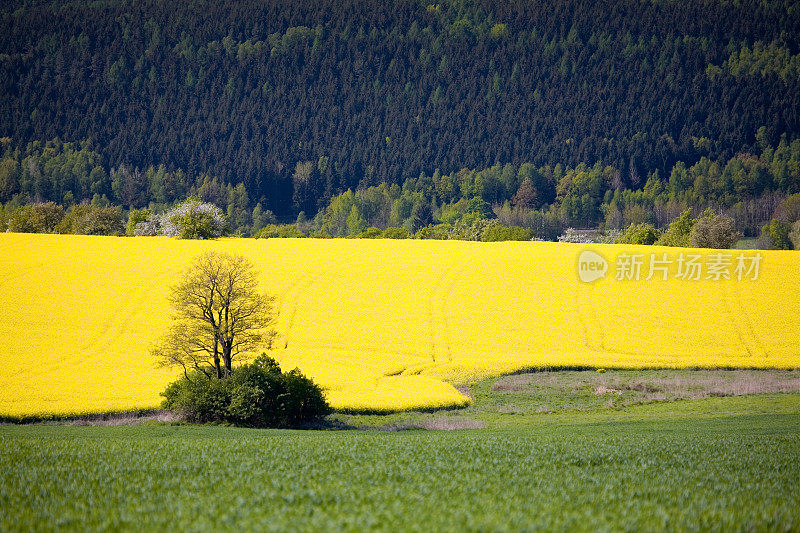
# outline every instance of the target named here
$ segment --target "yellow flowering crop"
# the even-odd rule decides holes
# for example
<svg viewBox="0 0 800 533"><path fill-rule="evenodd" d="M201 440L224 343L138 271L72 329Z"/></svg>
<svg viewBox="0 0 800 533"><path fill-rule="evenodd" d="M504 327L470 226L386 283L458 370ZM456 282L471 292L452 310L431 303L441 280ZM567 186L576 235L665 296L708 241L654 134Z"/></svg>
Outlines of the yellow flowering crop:
<svg viewBox="0 0 800 533"><path fill-rule="evenodd" d="M253 261L262 276L262 290L277 296L277 336L272 354L286 370L296 366L327 388L328 399L335 408L386 410L461 405L469 401L450 384L536 366L647 367L800 367L800 252L761 251L758 272L737 271L741 257L750 261L757 252L717 251L619 245L587 245L533 242L490 243L406 240L224 239L214 241L17 234L0 234L0 415L66 414L153 408L160 403L159 392L179 373L157 368L148 350L170 324L169 288L198 253L210 249L242 253ZM604 276L590 283L579 280L579 257L587 249L606 263ZM727 277L709 278L716 253L724 253ZM684 274L691 255L704 267L697 280ZM640 271L637 278L626 268L632 256Z"/></svg>

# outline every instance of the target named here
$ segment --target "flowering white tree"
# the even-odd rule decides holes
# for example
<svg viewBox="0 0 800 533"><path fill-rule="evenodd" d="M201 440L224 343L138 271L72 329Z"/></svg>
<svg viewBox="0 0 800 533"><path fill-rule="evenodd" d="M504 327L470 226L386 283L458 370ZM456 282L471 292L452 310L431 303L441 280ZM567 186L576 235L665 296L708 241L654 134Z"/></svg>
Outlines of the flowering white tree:
<svg viewBox="0 0 800 533"><path fill-rule="evenodd" d="M135 236L155 236L160 234L161 220L161 216L151 213L148 217L146 221L138 222L134 225L133 234Z"/></svg>
<svg viewBox="0 0 800 533"><path fill-rule="evenodd" d="M223 211L211 203L204 203L195 198L190 198L162 215L151 214L147 221L137 223L134 230L134 236L146 236L159 235L189 239L206 239L219 237L227 232L227 222Z"/></svg>

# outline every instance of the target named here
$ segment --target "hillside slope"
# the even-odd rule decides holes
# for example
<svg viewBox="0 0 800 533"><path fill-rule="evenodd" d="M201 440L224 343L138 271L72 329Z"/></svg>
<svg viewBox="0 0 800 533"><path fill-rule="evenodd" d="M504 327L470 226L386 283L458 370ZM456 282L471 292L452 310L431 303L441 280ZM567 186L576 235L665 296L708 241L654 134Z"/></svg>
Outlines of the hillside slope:
<svg viewBox="0 0 800 533"><path fill-rule="evenodd" d="M410 0L246 0L209 2L86 0L65 2L11 0L0 9L0 137L21 150L31 141L91 139L107 166L165 167L217 177L224 184L244 183L250 198L284 218L313 213L336 194L360 184L399 183L420 174L486 168L496 163L575 166L582 162L615 166L627 186L640 188L653 170L666 177L677 160L691 166L703 157L724 161L738 153L760 151L759 142L776 145L785 133L789 143L800 134L800 19L796 1L643 2L627 0L540 0L512 1L458 0L429 3ZM123 187L125 205L144 206L136 179ZM291 178L304 161L315 169L298 194ZM90 193L112 194L109 184L99 179ZM61 202L54 192L38 186L34 194Z"/></svg>
<svg viewBox="0 0 800 533"><path fill-rule="evenodd" d="M0 234L1 321L0 366L0 415L61 414L157 407L160 392L176 373L156 368L147 350L169 324L168 290L194 256L207 249L235 251L248 256L261 272L263 289L277 296L277 339L274 355L285 369L296 366L328 388L329 399L336 408L381 410L457 405L466 401L445 379L455 383L535 366L660 367L800 367L800 349L795 338L800 326L800 254L795 252L731 251L730 280L676 280L679 254L698 254L705 278L717 251L618 245L593 245L592 250L608 263L606 277L589 284L578 280L577 260L585 245L536 242L475 243L466 241L265 239L225 239L211 242L148 238L128 238L17 234ZM615 280L626 254L643 254L640 280ZM762 256L757 280L752 272L739 281L736 270L739 253L747 262L758 253ZM667 271L657 270L649 281L650 253L660 260L667 253Z"/></svg>

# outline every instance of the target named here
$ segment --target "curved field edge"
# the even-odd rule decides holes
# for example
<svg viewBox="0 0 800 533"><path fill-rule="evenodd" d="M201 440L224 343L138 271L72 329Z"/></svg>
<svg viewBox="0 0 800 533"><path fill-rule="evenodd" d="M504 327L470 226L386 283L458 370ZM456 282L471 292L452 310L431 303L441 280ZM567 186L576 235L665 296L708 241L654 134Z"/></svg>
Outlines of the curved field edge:
<svg viewBox="0 0 800 533"><path fill-rule="evenodd" d="M591 284L578 280L577 260L585 245L533 242L488 243L410 240L222 239L215 241L183 241L170 239L4 234L0 236L0 288L6 296L0 303L0 314L12 319L0 322L0 361L7 370L0 378L0 413L9 416L82 414L157 408L160 392L178 373L156 368L148 353L153 342L169 325L168 289L195 255L210 249L243 253L260 269L263 290L276 296L277 338L273 354L285 369L297 367L321 384L337 410L383 412L463 406L470 401L452 385L533 368L554 367L630 368L800 368L800 352L794 335L800 327L800 253L763 250L758 279L677 280L677 254L698 255L707 263L712 253L736 254L741 252L594 244L590 248L609 263L607 276ZM644 273L639 280L616 281L614 268L623 255L642 255ZM666 254L673 261L665 274L646 280L650 254Z"/></svg>

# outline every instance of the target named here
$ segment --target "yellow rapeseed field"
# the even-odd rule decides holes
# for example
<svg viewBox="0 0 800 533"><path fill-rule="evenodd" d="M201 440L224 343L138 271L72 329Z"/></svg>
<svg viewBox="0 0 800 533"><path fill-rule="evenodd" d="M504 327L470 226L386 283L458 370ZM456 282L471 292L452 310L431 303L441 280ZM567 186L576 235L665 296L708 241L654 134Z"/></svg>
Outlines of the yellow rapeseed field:
<svg viewBox="0 0 800 533"><path fill-rule="evenodd" d="M0 415L68 414L153 408L160 404L159 393L178 372L156 368L148 349L169 325L168 291L195 256L206 250L237 252L249 257L260 271L263 290L276 296L278 334L273 355L287 370L296 366L326 387L329 400L335 408L386 410L458 405L469 401L453 385L477 378L540 366L645 367L800 367L800 252L717 251L619 245L584 245L536 242L489 243L405 240L225 239L214 241L17 234L0 234Z"/></svg>

